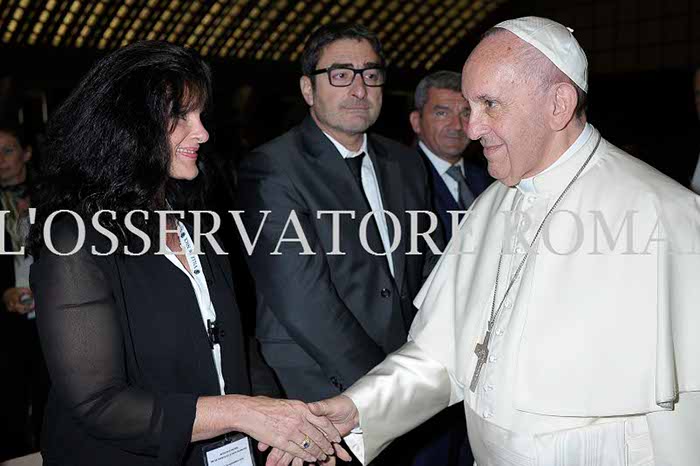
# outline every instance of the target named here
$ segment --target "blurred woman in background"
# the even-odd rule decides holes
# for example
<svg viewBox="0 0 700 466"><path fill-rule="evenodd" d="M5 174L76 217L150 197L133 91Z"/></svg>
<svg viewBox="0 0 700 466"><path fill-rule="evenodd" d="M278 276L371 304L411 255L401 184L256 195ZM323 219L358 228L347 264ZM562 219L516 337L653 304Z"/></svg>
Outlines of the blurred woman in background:
<svg viewBox="0 0 700 466"><path fill-rule="evenodd" d="M36 329L33 296L29 286L29 271L32 259L24 248L29 228L30 187L32 180L29 165L33 151L20 126L10 123L0 123L0 203L4 213L3 252L0 256L0 289L3 309L0 313L0 375L3 381L0 386L0 461L29 453L38 449L41 427L48 389L48 379Z"/></svg>

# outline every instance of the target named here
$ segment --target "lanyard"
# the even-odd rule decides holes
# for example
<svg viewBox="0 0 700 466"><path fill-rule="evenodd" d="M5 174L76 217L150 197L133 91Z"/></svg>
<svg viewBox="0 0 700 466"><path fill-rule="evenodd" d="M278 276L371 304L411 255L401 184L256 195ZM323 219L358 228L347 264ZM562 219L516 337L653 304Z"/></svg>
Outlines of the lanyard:
<svg viewBox="0 0 700 466"><path fill-rule="evenodd" d="M199 258L195 251L193 243L186 229L182 223L178 221L178 230L177 232L181 247L185 254L191 273L190 275L201 296L196 296L205 328L214 359L221 388L223 395L223 377L221 365L221 356L220 337L224 335L220 330L217 324L217 318L216 314Z"/></svg>
<svg viewBox="0 0 700 466"><path fill-rule="evenodd" d="M195 253L193 244L186 229L181 222L178 222L178 235L181 246L185 254L187 261L198 284L200 284L200 279L204 278L202 273L201 264L198 255ZM202 280L203 288L206 289L208 296L208 288L205 280Z"/></svg>
<svg viewBox="0 0 700 466"><path fill-rule="evenodd" d="M219 330L216 320L217 318L210 296L207 283L204 275L199 257L195 252L194 246L188 232L181 222L178 222L178 235L182 249L184 253L191 271L191 275L202 296L202 302L207 305L206 308L200 305L200 309L203 321L205 324L210 344L213 350L215 344L219 344Z"/></svg>

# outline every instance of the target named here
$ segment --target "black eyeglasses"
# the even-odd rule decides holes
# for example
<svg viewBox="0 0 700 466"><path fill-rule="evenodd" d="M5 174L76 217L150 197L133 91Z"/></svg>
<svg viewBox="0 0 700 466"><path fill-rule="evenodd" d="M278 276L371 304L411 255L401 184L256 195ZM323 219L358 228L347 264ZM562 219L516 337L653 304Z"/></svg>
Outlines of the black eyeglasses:
<svg viewBox="0 0 700 466"><path fill-rule="evenodd" d="M369 87L379 87L384 85L386 80L386 72L385 68L379 67L373 67L360 69L356 69L344 67L328 67L330 68L319 69L312 72L311 76L327 73L330 84L335 87L346 87L352 84L357 74L360 74L365 85Z"/></svg>

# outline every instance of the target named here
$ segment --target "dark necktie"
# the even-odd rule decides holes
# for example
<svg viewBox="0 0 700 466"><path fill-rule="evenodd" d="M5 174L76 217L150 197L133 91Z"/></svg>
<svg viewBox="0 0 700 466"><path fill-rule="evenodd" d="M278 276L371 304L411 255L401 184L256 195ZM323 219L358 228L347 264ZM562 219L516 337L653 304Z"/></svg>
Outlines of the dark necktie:
<svg viewBox="0 0 700 466"><path fill-rule="evenodd" d="M363 186L361 173L363 161L367 153L363 152L354 157L349 157L344 159L352 174L361 192L368 211L373 211L372 207L368 199ZM385 251L375 216L373 215L367 229L367 237L369 245L373 251L378 253Z"/></svg>
<svg viewBox="0 0 700 466"><path fill-rule="evenodd" d="M373 211L363 187L361 172L364 158L367 154L363 152L357 156L344 159L357 183L362 194L369 211ZM373 215L367 229L367 238L370 248L376 252L385 252L375 215ZM413 311L412 306L406 306L399 304L403 321L407 332L410 328L413 318ZM392 222L388 222L387 226L390 239L393 237ZM394 297L391 299L395 302L399 293L395 292ZM383 256L381 260L387 260Z"/></svg>
<svg viewBox="0 0 700 466"><path fill-rule="evenodd" d="M349 157L344 159L359 186L361 191L364 193L362 182L361 173L362 166L365 154L364 151L358 155L354 157Z"/></svg>
<svg viewBox="0 0 700 466"><path fill-rule="evenodd" d="M468 185L465 177L460 166L458 165L453 165L447 170L447 174L458 183L459 199L460 208L464 209L468 209L472 202L474 201L475 197Z"/></svg>
<svg viewBox="0 0 700 466"><path fill-rule="evenodd" d="M349 157L344 159L352 174L363 196L367 209L371 211L372 209L364 189L362 182L362 178L361 173L363 161L366 154L363 152L358 155L353 157Z"/></svg>

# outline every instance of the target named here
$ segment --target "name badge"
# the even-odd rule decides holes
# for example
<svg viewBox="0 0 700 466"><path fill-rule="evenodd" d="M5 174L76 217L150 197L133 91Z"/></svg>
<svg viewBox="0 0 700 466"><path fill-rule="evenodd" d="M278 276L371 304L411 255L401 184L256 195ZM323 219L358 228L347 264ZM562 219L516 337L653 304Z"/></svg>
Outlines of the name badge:
<svg viewBox="0 0 700 466"><path fill-rule="evenodd" d="M203 447L204 465L209 466L255 466L250 439L242 434L236 434L221 441L209 444Z"/></svg>

